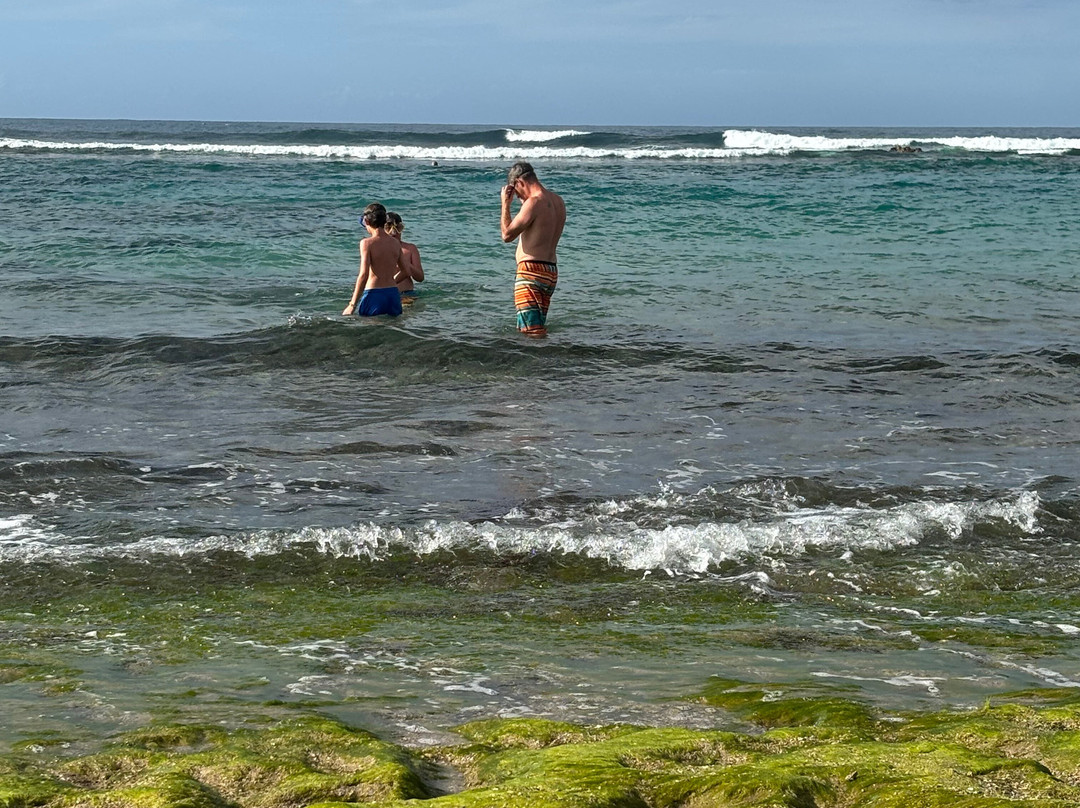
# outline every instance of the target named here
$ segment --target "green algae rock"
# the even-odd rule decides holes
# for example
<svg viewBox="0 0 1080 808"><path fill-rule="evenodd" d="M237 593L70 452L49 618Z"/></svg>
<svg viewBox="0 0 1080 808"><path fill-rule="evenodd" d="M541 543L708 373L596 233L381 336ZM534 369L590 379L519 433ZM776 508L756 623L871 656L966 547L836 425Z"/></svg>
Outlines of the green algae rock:
<svg viewBox="0 0 1080 808"><path fill-rule="evenodd" d="M121 737L103 752L57 763L52 772L0 772L0 808L60 808L92 806L103 808L198 808L302 806L328 800L363 803L428 797L418 772L418 762L404 750L328 719L312 716L289 720L263 730L242 729L230 732L220 727L176 726L151 727Z"/></svg>
<svg viewBox="0 0 1080 808"><path fill-rule="evenodd" d="M29 666L5 664L0 664L0 685L16 681L29 675L30 671Z"/></svg>
<svg viewBox="0 0 1080 808"><path fill-rule="evenodd" d="M120 737L101 752L42 765L23 752L0 759L0 808L421 808L845 808L1076 808L1080 803L1080 698L1065 691L1018 693L973 711L880 715L822 685L765 685L713 679L700 697L759 725L752 732L626 726L587 727L538 719L484 720L456 728L465 743L413 753L321 716L301 716L255 728L228 730L220 726L156 725Z"/></svg>
<svg viewBox="0 0 1080 808"><path fill-rule="evenodd" d="M696 760L715 762L738 753L727 750L726 743L738 746L738 738L730 733L705 733L679 729L646 729L631 727L575 728L580 741L557 742L576 734L557 722L518 719L498 722L487 721L458 728L465 737L498 737L507 741L506 746L488 747L473 745L450 751L451 760L464 771L468 790L428 801L432 808L490 808L512 806L536 808L649 808L656 804L649 798L653 780L673 765L681 766Z"/></svg>
<svg viewBox="0 0 1080 808"><path fill-rule="evenodd" d="M44 775L19 773L11 771L11 767L0 767L0 808L29 808L36 806L65 804L59 801L68 790L64 785Z"/></svg>
<svg viewBox="0 0 1080 808"><path fill-rule="evenodd" d="M584 728L572 724L538 719L494 719L474 722L458 727L458 733L475 743L507 749L514 748L530 748L534 749L564 744L594 742L632 731L631 727L596 727Z"/></svg>
<svg viewBox="0 0 1080 808"><path fill-rule="evenodd" d="M837 696L835 690L814 683L798 685L783 684L761 685L713 677L700 696L700 700L709 705L722 707L744 719L765 727L830 726L854 733L864 732L876 724L876 719L872 711L860 704Z"/></svg>
<svg viewBox="0 0 1080 808"><path fill-rule="evenodd" d="M87 804L96 808L188 808L227 808L231 804L212 788L195 779L176 772L163 772L152 774L127 787L92 795L87 800L80 799L75 805Z"/></svg>

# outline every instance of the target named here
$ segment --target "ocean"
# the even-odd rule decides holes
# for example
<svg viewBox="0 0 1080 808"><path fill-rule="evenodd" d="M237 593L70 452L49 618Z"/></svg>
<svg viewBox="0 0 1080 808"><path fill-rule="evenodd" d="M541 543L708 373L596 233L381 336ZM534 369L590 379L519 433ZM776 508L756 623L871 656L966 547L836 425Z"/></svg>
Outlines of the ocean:
<svg viewBox="0 0 1080 808"><path fill-rule="evenodd" d="M1012 690L1080 687L1080 130L846 129L342 125L1 119L0 136L0 750L47 742L89 749L120 732L171 719L241 725L303 710L332 717L412 748L445 743L455 725L478 718L532 716L589 724L728 727L737 719L694 698L713 676L753 683L815 683L888 710L966 708ZM510 163L526 158L569 208L546 340L522 338L513 327L513 247L499 240L499 195ZM356 280L360 211L374 200L401 214L428 274L417 303L398 320L339 317Z"/></svg>

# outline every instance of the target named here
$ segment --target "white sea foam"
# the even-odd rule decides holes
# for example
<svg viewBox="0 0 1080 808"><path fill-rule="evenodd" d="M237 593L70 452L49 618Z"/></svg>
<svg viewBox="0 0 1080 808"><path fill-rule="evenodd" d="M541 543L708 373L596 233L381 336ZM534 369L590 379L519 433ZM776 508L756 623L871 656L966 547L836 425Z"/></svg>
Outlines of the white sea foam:
<svg viewBox="0 0 1080 808"><path fill-rule="evenodd" d="M940 689L937 683L949 681L944 677L930 677L907 674L888 677L868 677L852 674L842 674L823 671L815 671L810 674L817 678L837 679L862 682L879 682L896 687L925 689L929 693L933 695L940 695Z"/></svg>
<svg viewBox="0 0 1080 808"><path fill-rule="evenodd" d="M547 130L519 130L507 129L505 137L508 142L546 142L566 138L588 135L590 132L571 129L546 131Z"/></svg>
<svg viewBox="0 0 1080 808"><path fill-rule="evenodd" d="M49 557L64 558L72 543L71 539L41 525L30 515L22 514L9 517L0 518L0 561L15 560L37 560Z"/></svg>
<svg viewBox="0 0 1080 808"><path fill-rule="evenodd" d="M990 136L972 138L958 137L935 139L931 142L950 148L984 152L1015 152L1021 154L1057 154L1080 149L1080 139L1072 138L1052 138L1048 139L1026 138L1013 138Z"/></svg>
<svg viewBox="0 0 1080 808"><path fill-rule="evenodd" d="M636 571L665 570L674 574L703 573L726 561L799 555L813 549L858 550L888 550L917 544L927 535L943 532L954 539L976 523L1000 519L1029 534L1038 533L1038 496L1030 491L1011 498L977 502L946 503L919 501L882 509L842 507L785 510L763 519L671 525L664 527L641 526L624 515L608 516L562 514L556 521L549 518L474 524L434 520L409 528L371 524L333 528L306 528L299 531L262 531L201 538L155 537L126 544L98 545L65 541L58 534L32 524L27 517L0 534L0 561L59 559L77 560L96 557L198 556L217 551L235 552L252 557L278 554L298 545L309 545L330 556L383 559L393 552L408 551L423 557L440 551L477 550L506 555L531 554L578 554Z"/></svg>
<svg viewBox="0 0 1080 808"><path fill-rule="evenodd" d="M253 157L290 157L294 158L493 162L554 159L706 159L738 156L739 151L722 148L702 148L666 149L649 147L631 148L607 148L533 146L523 147L368 145L285 145L263 144L181 144L169 143L153 144L104 142L76 142L4 139L0 138L0 149L60 151L97 151L227 155Z"/></svg>
<svg viewBox="0 0 1080 808"><path fill-rule="evenodd" d="M910 139L884 138L833 138L822 136L801 136L755 130L726 130L723 135L726 147L748 153L773 154L788 154L795 151L818 152L853 150L886 149L898 144L911 143Z"/></svg>
<svg viewBox="0 0 1080 808"><path fill-rule="evenodd" d="M795 135L755 130L728 130L724 132L724 148L646 146L598 148L553 143L590 133L573 129L553 131L529 130L506 130L507 147L475 146L382 144L360 145L326 144L319 145L179 143L147 143L102 141L84 142L0 138L0 150L89 151L192 154L275 158L305 158L347 160L391 160L493 162L560 159L583 160L604 159L709 160L768 155L786 155L795 152L835 152L890 149L894 146L916 144L928 150L950 149L983 152L1027 154L1057 154L1080 149L1080 138L1015 138L995 136L968 137L898 136L865 138Z"/></svg>
<svg viewBox="0 0 1080 808"><path fill-rule="evenodd" d="M1080 150L1080 138L1022 138L993 136L965 137L961 136L941 137L924 135L863 138L795 135L755 130L726 130L723 141L728 148L746 154L789 154L793 152L823 152L885 150L897 146L908 146L916 144L923 148L945 148L978 152L1033 154L1058 154L1072 150Z"/></svg>

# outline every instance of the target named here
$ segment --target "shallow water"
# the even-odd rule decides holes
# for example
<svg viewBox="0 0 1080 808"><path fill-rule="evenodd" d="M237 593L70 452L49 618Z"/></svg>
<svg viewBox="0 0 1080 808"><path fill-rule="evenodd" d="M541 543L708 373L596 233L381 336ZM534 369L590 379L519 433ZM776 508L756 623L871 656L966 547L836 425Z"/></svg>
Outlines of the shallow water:
<svg viewBox="0 0 1080 808"><path fill-rule="evenodd" d="M1080 622L1077 478L1080 132L610 130L559 136L477 127L326 127L256 124L0 121L0 668L6 744L52 734L86 743L166 715L236 717L267 703L309 705L410 744L436 743L449 725L490 714L712 726L731 718L684 700L714 675L753 681L825 681L891 708L975 704L989 694L1031 686L1078 687ZM513 331L510 248L497 239L498 191L508 161L529 157L570 209L548 339L527 342ZM355 277L358 211L375 198L401 213L429 274L418 303L395 323L338 318ZM918 154L890 153L890 142L918 142Z"/></svg>

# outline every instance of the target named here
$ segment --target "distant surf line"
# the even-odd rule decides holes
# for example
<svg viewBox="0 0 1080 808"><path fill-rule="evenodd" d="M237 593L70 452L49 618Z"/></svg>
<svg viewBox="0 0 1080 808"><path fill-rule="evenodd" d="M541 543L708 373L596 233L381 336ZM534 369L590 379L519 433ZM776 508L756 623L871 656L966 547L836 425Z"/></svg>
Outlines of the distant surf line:
<svg viewBox="0 0 1080 808"><path fill-rule="evenodd" d="M355 160L399 160L481 162L533 160L720 160L743 157L888 151L898 146L916 147L922 151L942 151L1028 155L1058 155L1080 153L1080 138L1030 138L989 135L968 137L962 136L905 135L866 137L833 137L821 135L796 135L758 130L724 129L722 147L703 147L641 144L603 147L553 144L592 134L582 130L506 130L506 146L471 145L341 144L299 144L145 143L126 141L58 141L0 137L0 151L187 154Z"/></svg>

